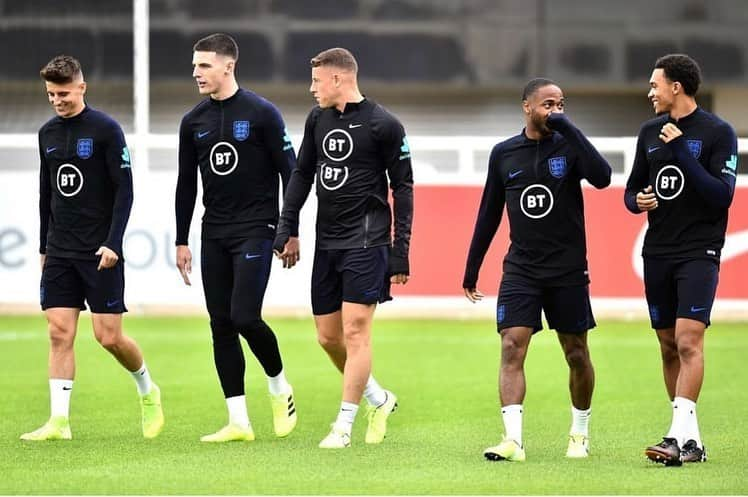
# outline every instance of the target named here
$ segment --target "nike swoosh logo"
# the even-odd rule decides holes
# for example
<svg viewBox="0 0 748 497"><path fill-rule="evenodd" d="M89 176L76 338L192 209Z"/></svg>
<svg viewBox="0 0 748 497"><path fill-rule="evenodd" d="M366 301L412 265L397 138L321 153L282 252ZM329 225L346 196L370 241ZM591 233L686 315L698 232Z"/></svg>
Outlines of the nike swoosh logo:
<svg viewBox="0 0 748 497"><path fill-rule="evenodd" d="M66 390L67 391L72 390L72 387L67 387L63 386L62 389L62 390Z"/></svg>
<svg viewBox="0 0 748 497"><path fill-rule="evenodd" d="M352 129L357 128L363 126L363 124L349 124L349 129Z"/></svg>
<svg viewBox="0 0 748 497"><path fill-rule="evenodd" d="M106 306L109 308L113 307L119 303L119 300L116 300L112 301L108 301L106 302Z"/></svg>
<svg viewBox="0 0 748 497"><path fill-rule="evenodd" d="M248 260L254 259L257 258L262 257L262 254L251 254L247 253L246 255L245 253L245 259Z"/></svg>
<svg viewBox="0 0 748 497"><path fill-rule="evenodd" d="M55 151L58 148L56 147L50 147L46 149L46 153L48 154Z"/></svg>
<svg viewBox="0 0 748 497"><path fill-rule="evenodd" d="M659 147L661 146L652 146L654 147L650 147L647 149L647 153L651 153L661 148Z"/></svg>
<svg viewBox="0 0 748 497"><path fill-rule="evenodd" d="M206 131L198 132L197 137L199 139L200 139L206 136L212 132L212 130L210 130Z"/></svg>
<svg viewBox="0 0 748 497"><path fill-rule="evenodd" d="M697 307L691 306L690 311L693 313L697 313L706 310L706 307Z"/></svg>
<svg viewBox="0 0 748 497"><path fill-rule="evenodd" d="M517 171L513 171L508 174L509 179L512 179L517 176L523 173L523 170L519 170Z"/></svg>

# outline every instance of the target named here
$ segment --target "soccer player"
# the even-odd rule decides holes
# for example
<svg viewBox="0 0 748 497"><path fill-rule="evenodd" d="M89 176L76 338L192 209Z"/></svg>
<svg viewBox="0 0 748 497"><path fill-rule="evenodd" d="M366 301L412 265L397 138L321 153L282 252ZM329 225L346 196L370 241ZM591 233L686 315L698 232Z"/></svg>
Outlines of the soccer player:
<svg viewBox="0 0 748 497"><path fill-rule="evenodd" d="M490 155L487 179L467 260L463 284L466 297L474 303L485 296L476 288L480 266L499 225L505 204L508 213L511 244L505 258L497 305L497 326L502 342L499 390L505 433L499 445L485 449L484 456L490 460L524 461L526 456L523 446L522 427L523 402L526 390L524 363L532 335L542 329L541 308L545 313L549 327L555 329L570 370L570 384L572 421L566 457L583 459L590 452L588 427L594 382L594 374L587 343L587 331L595 326L589 299L583 202L580 180L585 179L598 189L610 184L611 167L564 113L564 94L552 80L537 78L527 83L522 96L526 126L522 133L496 145Z"/></svg>
<svg viewBox="0 0 748 497"><path fill-rule="evenodd" d="M202 179L204 212L202 227L201 272L213 343L214 361L228 409L228 424L217 432L200 438L205 442L252 441L255 437L247 411L244 384L245 362L239 338L244 337L267 375L275 435L282 437L289 435L296 425L297 417L292 388L286 379L276 336L261 316L262 303L270 275L272 256L272 243L279 215L279 178L285 188L295 164L294 150L279 111L271 102L252 92L239 87L235 75L238 47L234 39L226 34L216 33L199 40L193 47L193 74L200 94L209 96L186 114L181 122L179 140L179 167L175 206L176 214L176 262L185 284L189 285L192 259L188 238L196 198L198 168Z"/></svg>
<svg viewBox="0 0 748 497"><path fill-rule="evenodd" d="M273 248L288 268L295 265L299 257L298 223L300 211L315 180L318 200L316 247L313 266L311 298L319 342L334 364L343 374L343 389L340 410L330 432L318 445L322 448L344 448L350 446L352 426L363 394L367 401L368 426L365 441L376 445L385 438L387 418L397 406L396 394L382 388L372 376L371 327L376 304L390 299L389 283L405 284L409 277L408 257L413 207L412 172L409 147L403 127L397 119L380 105L360 93L357 82L358 65L353 55L341 47L323 51L311 59L312 81L310 91L318 103L306 120L303 140L298 157L298 168L294 170L284 200L280 224ZM392 220L387 184L388 177L394 200L394 242L391 242Z"/></svg>
<svg viewBox="0 0 748 497"><path fill-rule="evenodd" d="M710 323L710 314L717 286L721 250L724 244L729 207L733 199L737 170L737 140L735 132L728 123L698 107L695 98L701 79L700 68L691 57L681 54L670 54L657 59L651 76L648 96L658 117L644 123L640 129L634 163L625 191L625 205L633 213L647 212L649 223L643 246L644 282L652 329L656 331L660 346L665 386L672 405L672 424L662 442L647 448L645 454L651 460L669 465L705 461L707 456L697 424L696 405L703 381L704 363L703 351L705 330Z"/></svg>
<svg viewBox="0 0 748 497"><path fill-rule="evenodd" d="M124 263L122 242L133 199L133 188L129 153L121 127L111 117L87 105L84 98L87 87L79 61L70 56L61 55L52 59L39 73L45 82L48 99L57 115L39 130L40 173L40 247L42 274L39 300L47 318L50 341L49 360L49 381L51 404L51 417L40 429L21 435L21 439L33 441L71 439L69 408L75 373L74 343L80 311L86 309L85 300L91 309L94 334L99 343L132 375L140 395L143 435L147 438L157 437L164 424L159 387L152 381L140 349L134 340L122 332L122 313L127 311L124 300Z"/></svg>

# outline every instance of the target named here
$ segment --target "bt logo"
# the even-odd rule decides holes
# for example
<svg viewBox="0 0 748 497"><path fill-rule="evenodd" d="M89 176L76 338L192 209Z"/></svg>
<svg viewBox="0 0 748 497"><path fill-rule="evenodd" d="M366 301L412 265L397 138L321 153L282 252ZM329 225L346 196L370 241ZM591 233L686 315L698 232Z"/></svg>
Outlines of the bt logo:
<svg viewBox="0 0 748 497"><path fill-rule="evenodd" d="M549 188L541 184L534 184L526 187L521 194L520 199L520 207L523 213L528 217L534 219L539 219L544 217L549 214L553 207L554 201L552 193Z"/></svg>
<svg viewBox="0 0 748 497"><path fill-rule="evenodd" d="M677 197L682 192L684 185L684 177L682 171L674 165L667 165L658 172L655 183L656 195L663 200L671 200Z"/></svg>
<svg viewBox="0 0 748 497"><path fill-rule="evenodd" d="M342 129L335 129L328 132L322 140L322 146L323 152L327 158L335 162L339 162L348 158L353 153L353 141L351 135L346 131Z"/></svg>
<svg viewBox="0 0 748 497"><path fill-rule="evenodd" d="M318 176L320 183L326 190L332 191L338 189L344 185L348 177L349 172L347 166L342 167L336 166L331 166L324 162L320 164Z"/></svg>
<svg viewBox="0 0 748 497"><path fill-rule="evenodd" d="M58 190L60 194L66 197L72 197L79 193L83 185L83 176L80 170L75 166L68 163L60 166L57 171L56 181Z"/></svg>
<svg viewBox="0 0 748 497"><path fill-rule="evenodd" d="M227 142L222 141L215 144L211 149L209 156L211 170L216 174L223 176L232 173L238 164L238 154L234 146Z"/></svg>

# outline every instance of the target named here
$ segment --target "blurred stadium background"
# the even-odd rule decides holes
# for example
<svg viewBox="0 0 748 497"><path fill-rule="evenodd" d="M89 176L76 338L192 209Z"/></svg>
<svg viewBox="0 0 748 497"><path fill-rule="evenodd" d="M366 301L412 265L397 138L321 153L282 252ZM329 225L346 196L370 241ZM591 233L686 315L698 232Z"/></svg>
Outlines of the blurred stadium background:
<svg viewBox="0 0 748 497"><path fill-rule="evenodd" d="M569 115L605 153L616 173L612 187L602 192L586 189L592 291L597 313L642 317L644 310L638 248L645 218L626 213L621 198L639 124L653 115L645 96L654 59L668 52L687 52L701 63L705 81L697 102L730 122L741 137L748 137L748 39L743 32L748 19L748 4L743 0L629 0L623 3L586 0L224 0L215 3L200 0L67 0L0 1L0 46L7 62L0 79L0 313L37 310L37 129L52 115L37 70L55 54L68 53L80 58L89 86L87 102L113 115L124 127L135 158L136 202L128 231L128 302L134 311L202 310L200 285L185 289L173 267L173 190L176 178L176 134L181 116L200 100L191 77L191 47L198 38L216 31L231 33L240 42L239 83L269 98L279 106L298 148L304 120L313 103L308 93L309 58L326 47L345 46L359 59L362 90L401 117L411 139L417 188L412 257L413 279L382 312L400 314L492 315L494 305L468 306L461 289L462 271L490 149L494 142L521 131L520 90L527 80L538 75L556 79L565 91ZM748 139L740 140L740 176L723 261L717 316L748 317L748 287L739 278L748 273ZM304 211L302 266L289 272L275 266L266 301L270 313L307 313L313 232L313 197ZM494 295L507 238L504 225L485 263L480 288ZM199 215L197 211L193 225L193 250L199 250Z"/></svg>

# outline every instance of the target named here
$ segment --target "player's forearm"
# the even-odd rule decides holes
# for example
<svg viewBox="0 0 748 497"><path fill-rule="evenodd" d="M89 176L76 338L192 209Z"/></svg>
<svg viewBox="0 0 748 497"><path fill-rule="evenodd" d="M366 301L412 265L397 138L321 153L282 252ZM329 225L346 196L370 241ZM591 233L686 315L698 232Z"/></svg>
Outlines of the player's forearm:
<svg viewBox="0 0 748 497"><path fill-rule="evenodd" d="M400 265L405 268L405 271L398 274L409 274L409 264L408 264L413 215L413 192L412 185L401 185L399 188L393 191L394 235L392 255L399 260Z"/></svg>
<svg viewBox="0 0 748 497"><path fill-rule="evenodd" d="M122 246L124 234L130 216L133 200L133 183L129 168L121 170L122 176L116 190L115 201L112 210L112 218L109 233L107 239L103 244L105 246L116 252L118 256L122 257Z"/></svg>
<svg viewBox="0 0 748 497"><path fill-rule="evenodd" d="M581 131L576 128L572 123L565 119L565 124L560 126L558 130L577 153L578 155L578 166L582 176L591 184L597 188L606 188L611 182L612 169L608 163L604 158L584 135Z"/></svg>
<svg viewBox="0 0 748 497"><path fill-rule="evenodd" d="M49 181L49 173L45 164L42 164L40 169L39 206L40 228L40 238L39 253L46 254L47 238L49 223L49 219L51 211L51 189Z"/></svg>
<svg viewBox="0 0 748 497"><path fill-rule="evenodd" d="M734 191L734 181L729 184L722 180L711 175L693 156L688 148L687 142L683 137L679 137L669 143L670 146L678 162L684 169L685 174L689 179L694 188L701 196L705 202L713 207L720 208L727 208L731 204Z"/></svg>
<svg viewBox="0 0 748 497"><path fill-rule="evenodd" d="M182 184L179 180L175 197L176 236L176 245L188 245L189 232L192 218L196 201L197 190L196 183L193 189L188 185Z"/></svg>
<svg viewBox="0 0 748 497"><path fill-rule="evenodd" d="M626 189L624 193L624 203L627 209L634 214L638 214L642 212L639 208L636 201L636 197L639 190L632 190Z"/></svg>
<svg viewBox="0 0 748 497"><path fill-rule="evenodd" d="M311 178L302 172L301 168L296 168L292 173L284 198L283 205L278 228L278 232L294 237L298 237L299 214L311 190L313 179L313 174Z"/></svg>

